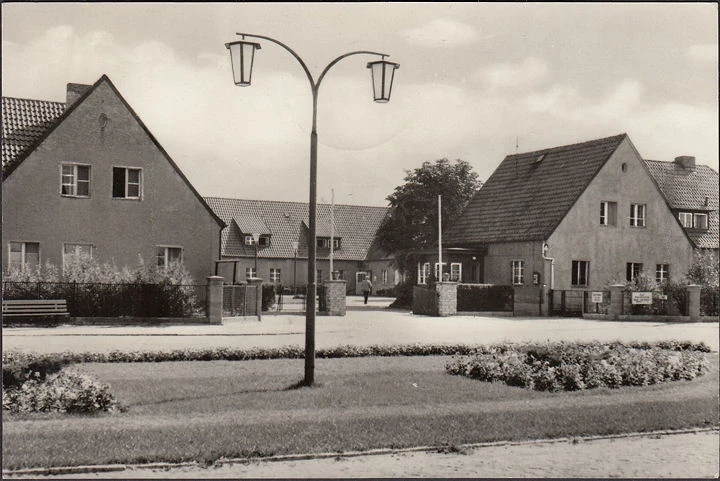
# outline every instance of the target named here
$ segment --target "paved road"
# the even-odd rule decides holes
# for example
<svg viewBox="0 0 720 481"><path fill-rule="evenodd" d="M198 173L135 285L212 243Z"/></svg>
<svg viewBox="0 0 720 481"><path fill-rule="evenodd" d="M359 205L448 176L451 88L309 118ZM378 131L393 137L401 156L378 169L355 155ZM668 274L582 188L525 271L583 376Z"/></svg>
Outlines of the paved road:
<svg viewBox="0 0 720 481"><path fill-rule="evenodd" d="M316 323L316 347L324 348L347 344L361 345L382 344L440 343L488 344L503 341L582 340L627 340L652 341L678 339L706 343L715 351L719 350L720 337L717 323L610 322L571 318L530 318L459 316L444 318L412 315L406 311L386 309L392 299L384 298L372 298L366 307L360 297L349 297L347 316L318 316ZM274 347L290 345L304 346L305 319L303 314L265 314L262 320L237 318L224 319L224 324L219 326L199 325L144 327L132 326L62 326L51 328L3 328L3 349L40 352L134 350L168 350L184 348L233 347Z"/></svg>
<svg viewBox="0 0 720 481"><path fill-rule="evenodd" d="M164 469L132 468L121 471L65 474L52 477L61 479L100 478L210 479L271 478L396 478L426 477L449 478L543 477L694 478L718 478L719 468L720 432L706 432L626 437L604 439L585 439L500 445L463 449L458 452L443 453L435 451L394 453L348 457L276 461L255 461L207 468L192 466Z"/></svg>

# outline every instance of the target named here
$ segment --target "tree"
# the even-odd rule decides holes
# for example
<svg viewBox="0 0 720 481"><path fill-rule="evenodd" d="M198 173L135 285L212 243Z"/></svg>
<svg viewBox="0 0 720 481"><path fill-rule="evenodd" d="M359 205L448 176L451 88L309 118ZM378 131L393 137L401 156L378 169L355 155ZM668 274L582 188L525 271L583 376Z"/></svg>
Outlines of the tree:
<svg viewBox="0 0 720 481"><path fill-rule="evenodd" d="M425 161L420 168L406 171L405 183L395 188L394 192L386 198L390 204L390 212L381 224L377 234L379 246L386 252L394 256L396 266L414 277L414 271L410 265L413 252L433 247L438 241L438 195L442 195L442 220L443 230L457 219L482 184L468 162L458 159L452 162L444 158L433 162Z"/></svg>

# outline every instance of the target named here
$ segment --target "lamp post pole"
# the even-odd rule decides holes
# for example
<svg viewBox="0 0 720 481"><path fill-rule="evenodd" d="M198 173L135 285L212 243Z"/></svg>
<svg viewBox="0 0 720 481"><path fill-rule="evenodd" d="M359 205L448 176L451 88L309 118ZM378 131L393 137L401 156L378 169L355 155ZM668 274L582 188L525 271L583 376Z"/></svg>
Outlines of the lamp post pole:
<svg viewBox="0 0 720 481"><path fill-rule="evenodd" d="M261 48L259 44L244 41L244 37L249 37L266 40L276 44L288 51L298 62L304 71L309 81L312 95L312 126L310 138L310 165L308 231L308 281L306 297L305 373L303 384L309 386L314 384L316 295L316 248L317 174L317 153L318 147L317 124L317 110L319 89L322 81L329 70L340 61L350 56L363 54L380 56L382 60L368 63L367 67L371 69L373 76L374 98L377 102L389 102L394 72L400 65L385 60L386 54L370 51L354 51L338 56L325 67L316 82L305 63L296 52L282 42L267 36L243 33L236 33L242 36L243 40L225 44L230 51L236 86L250 86L254 51Z"/></svg>

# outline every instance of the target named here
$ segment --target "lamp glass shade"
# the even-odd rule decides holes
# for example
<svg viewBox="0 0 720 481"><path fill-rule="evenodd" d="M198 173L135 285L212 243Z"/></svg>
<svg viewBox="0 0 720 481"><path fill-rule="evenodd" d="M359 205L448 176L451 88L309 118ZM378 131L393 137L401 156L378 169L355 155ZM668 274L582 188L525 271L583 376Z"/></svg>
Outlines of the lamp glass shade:
<svg viewBox="0 0 720 481"><path fill-rule="evenodd" d="M233 72L234 82L236 86L250 86L252 71L255 50L261 48L260 44L252 42L241 41L237 41L226 44L226 47L230 52L231 63Z"/></svg>
<svg viewBox="0 0 720 481"><path fill-rule="evenodd" d="M374 101L381 103L387 103L390 99L395 70L399 68L399 64L383 60L379 61L367 63L367 67L371 69Z"/></svg>

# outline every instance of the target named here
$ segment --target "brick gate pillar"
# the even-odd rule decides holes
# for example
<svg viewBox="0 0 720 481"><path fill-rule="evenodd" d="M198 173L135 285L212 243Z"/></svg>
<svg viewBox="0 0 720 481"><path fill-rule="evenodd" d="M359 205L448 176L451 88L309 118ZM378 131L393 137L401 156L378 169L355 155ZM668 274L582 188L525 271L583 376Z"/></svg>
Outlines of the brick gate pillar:
<svg viewBox="0 0 720 481"><path fill-rule="evenodd" d="M457 314L457 282L450 282L445 281L436 283L437 303L437 316L442 317L453 316Z"/></svg>
<svg viewBox="0 0 720 481"><path fill-rule="evenodd" d="M608 314L609 318L613 320L617 320L619 315L623 314L624 292L624 284L614 284L609 286L610 292L610 303L608 307Z"/></svg>
<svg viewBox="0 0 720 481"><path fill-rule="evenodd" d="M690 316L690 320L695 322L699 320L700 316L700 308L701 286L699 285L692 284L687 286L687 303L688 315Z"/></svg>
<svg viewBox="0 0 720 481"><path fill-rule="evenodd" d="M223 277L219 276L207 276L206 295L206 318L210 324L222 324L223 298Z"/></svg>
<svg viewBox="0 0 720 481"><path fill-rule="evenodd" d="M256 287L256 307L255 305L257 316L257 320L260 321L262 320L262 278L250 278L247 285Z"/></svg>
<svg viewBox="0 0 720 481"><path fill-rule="evenodd" d="M324 282L326 299L326 315L333 316L346 316L346 280L328 280Z"/></svg>

